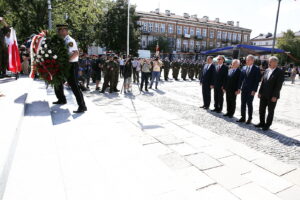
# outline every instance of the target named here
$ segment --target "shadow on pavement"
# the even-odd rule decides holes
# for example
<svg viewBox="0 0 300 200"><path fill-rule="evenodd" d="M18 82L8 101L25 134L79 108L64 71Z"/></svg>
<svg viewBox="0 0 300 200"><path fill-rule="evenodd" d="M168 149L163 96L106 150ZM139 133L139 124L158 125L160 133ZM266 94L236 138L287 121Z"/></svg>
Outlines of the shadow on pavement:
<svg viewBox="0 0 300 200"><path fill-rule="evenodd" d="M53 125L58 125L71 121L68 119L71 115L71 114L69 110L70 109L61 109L57 107L54 107L54 109L52 109L51 114L52 121Z"/></svg>
<svg viewBox="0 0 300 200"><path fill-rule="evenodd" d="M25 112L25 116L48 116L50 115L50 111L48 102L46 101L35 101L29 104L26 104Z"/></svg>

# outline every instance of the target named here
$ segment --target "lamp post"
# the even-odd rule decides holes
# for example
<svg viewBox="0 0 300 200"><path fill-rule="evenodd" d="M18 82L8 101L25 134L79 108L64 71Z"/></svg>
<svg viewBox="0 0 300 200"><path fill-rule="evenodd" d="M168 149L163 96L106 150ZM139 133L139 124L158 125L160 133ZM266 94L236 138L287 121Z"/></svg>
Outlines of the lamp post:
<svg viewBox="0 0 300 200"><path fill-rule="evenodd" d="M48 8L48 29L51 30L52 28L52 11L51 0L47 0Z"/></svg>
<svg viewBox="0 0 300 200"><path fill-rule="evenodd" d="M128 14L127 12L128 16L128 18L127 21L128 19L127 24L127 57L129 54L129 41L130 27L130 0L128 0Z"/></svg>
<svg viewBox="0 0 300 200"><path fill-rule="evenodd" d="M283 0L278 0L278 7L276 19L275 28L274 32L273 41L271 54L273 57L274 51L274 49L276 41L277 28L279 15L280 8L281 2Z"/></svg>

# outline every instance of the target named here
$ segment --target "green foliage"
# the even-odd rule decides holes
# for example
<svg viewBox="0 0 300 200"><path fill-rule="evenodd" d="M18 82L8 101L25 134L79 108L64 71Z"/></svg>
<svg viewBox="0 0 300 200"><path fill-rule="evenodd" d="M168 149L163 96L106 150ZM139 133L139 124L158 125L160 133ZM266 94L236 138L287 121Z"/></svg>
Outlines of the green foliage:
<svg viewBox="0 0 300 200"><path fill-rule="evenodd" d="M171 45L167 38L161 37L157 37L159 38L155 40L150 43L147 47L147 49L151 51L151 52L155 52L156 50L156 45L159 44L159 46L160 52L165 53L169 53L171 52L171 48L170 44Z"/></svg>
<svg viewBox="0 0 300 200"><path fill-rule="evenodd" d="M293 57L297 59L296 61L284 54L281 54L277 56L280 58L281 64L284 64L294 62L299 65L300 63L300 38L296 38L294 32L290 30L287 30L287 32L284 32L284 36L283 37L278 39L278 42L277 47L286 51L286 52L290 52L290 53Z"/></svg>
<svg viewBox="0 0 300 200"><path fill-rule="evenodd" d="M98 35L99 33L99 38L98 43L102 45L107 47L107 49L113 51L117 53L125 53L127 49L127 17L128 5L126 0L118 0L112 1L107 3L107 10L103 17L103 21L100 25ZM135 6L131 6L130 11L130 54L136 55L139 48L139 30L138 32L139 25L136 23L139 19L135 12Z"/></svg>

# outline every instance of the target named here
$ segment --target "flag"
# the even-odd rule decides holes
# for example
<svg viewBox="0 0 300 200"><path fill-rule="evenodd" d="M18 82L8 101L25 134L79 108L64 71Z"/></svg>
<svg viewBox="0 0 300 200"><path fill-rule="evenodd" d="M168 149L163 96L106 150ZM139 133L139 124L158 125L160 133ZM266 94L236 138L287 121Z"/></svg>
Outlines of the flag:
<svg viewBox="0 0 300 200"><path fill-rule="evenodd" d="M16 33L16 32L12 27L11 30L8 46L9 60L9 71L16 73L21 72L21 66L20 57L17 40Z"/></svg>

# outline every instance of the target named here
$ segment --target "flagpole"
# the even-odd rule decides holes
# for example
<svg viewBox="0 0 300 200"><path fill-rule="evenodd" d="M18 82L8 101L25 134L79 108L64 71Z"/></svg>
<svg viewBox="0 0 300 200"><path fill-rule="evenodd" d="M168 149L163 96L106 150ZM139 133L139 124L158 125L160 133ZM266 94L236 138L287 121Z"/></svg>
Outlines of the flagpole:
<svg viewBox="0 0 300 200"><path fill-rule="evenodd" d="M130 27L130 0L128 0L128 11L127 15L128 13L127 26L127 57L129 54L129 41Z"/></svg>
<svg viewBox="0 0 300 200"><path fill-rule="evenodd" d="M274 33L273 40L272 49L271 54L273 57L274 51L276 40L277 29L279 14L281 2L283 0L278 0L278 6L276 20Z"/></svg>
<svg viewBox="0 0 300 200"><path fill-rule="evenodd" d="M47 0L48 8L48 29L51 30L52 28L52 11L51 0Z"/></svg>

